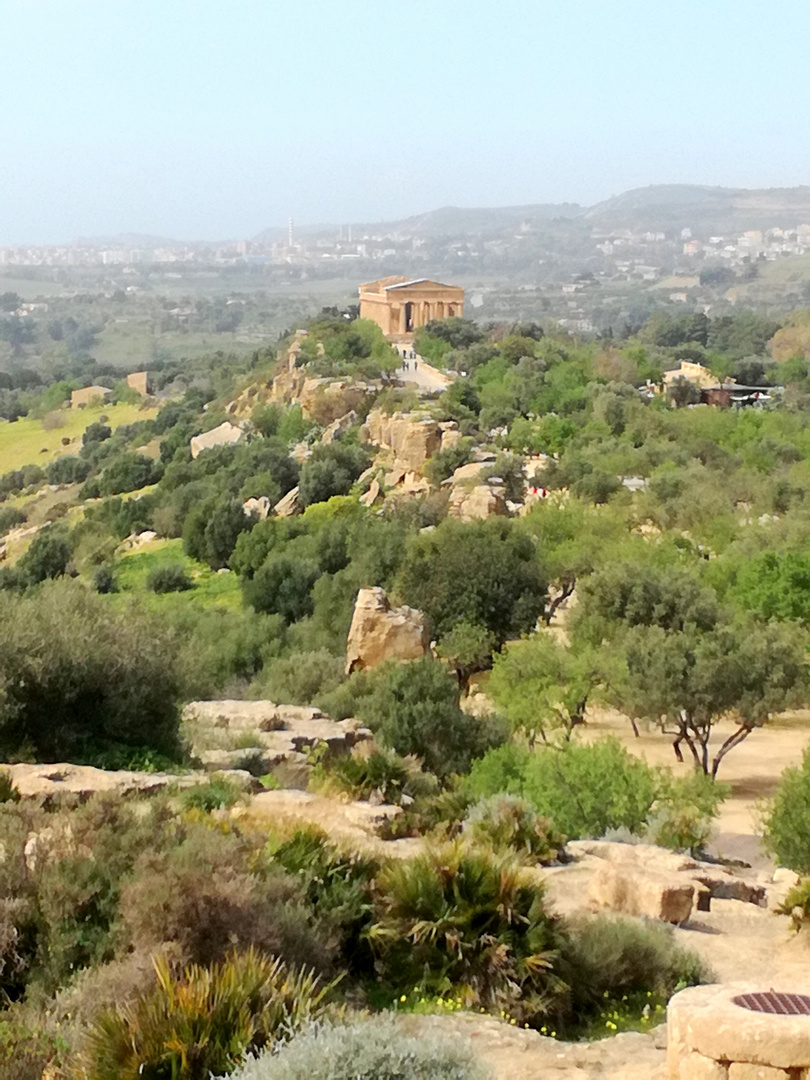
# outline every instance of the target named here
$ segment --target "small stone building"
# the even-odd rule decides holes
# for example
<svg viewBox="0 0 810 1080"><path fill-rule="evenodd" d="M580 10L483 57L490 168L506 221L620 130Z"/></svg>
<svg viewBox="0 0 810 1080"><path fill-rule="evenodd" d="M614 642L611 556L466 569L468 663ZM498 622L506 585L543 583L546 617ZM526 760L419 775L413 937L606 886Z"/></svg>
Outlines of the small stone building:
<svg viewBox="0 0 810 1080"><path fill-rule="evenodd" d="M360 317L374 321L387 337L394 339L408 338L417 328L424 326L428 321L463 316L464 290L460 287L444 284L428 279L411 279L401 276L393 276L363 284L359 287Z"/></svg>
<svg viewBox="0 0 810 1080"><path fill-rule="evenodd" d="M127 386L143 396L149 395L148 380L148 373L144 371L130 373L126 377Z"/></svg>
<svg viewBox="0 0 810 1080"><path fill-rule="evenodd" d="M112 396L112 390L103 386L95 385L77 390L71 392L70 404L71 408L82 408L97 403L103 403L109 400Z"/></svg>

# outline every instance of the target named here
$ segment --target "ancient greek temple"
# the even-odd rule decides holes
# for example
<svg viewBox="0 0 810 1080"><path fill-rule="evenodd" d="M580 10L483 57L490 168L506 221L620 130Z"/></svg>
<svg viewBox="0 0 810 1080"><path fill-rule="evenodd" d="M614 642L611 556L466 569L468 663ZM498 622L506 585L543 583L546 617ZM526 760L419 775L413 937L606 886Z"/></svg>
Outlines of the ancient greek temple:
<svg viewBox="0 0 810 1080"><path fill-rule="evenodd" d="M463 316L464 290L460 287L444 284L428 279L409 279L403 276L394 276L359 285L360 317L370 319L379 325L385 335L393 340L408 338L418 328L432 320Z"/></svg>

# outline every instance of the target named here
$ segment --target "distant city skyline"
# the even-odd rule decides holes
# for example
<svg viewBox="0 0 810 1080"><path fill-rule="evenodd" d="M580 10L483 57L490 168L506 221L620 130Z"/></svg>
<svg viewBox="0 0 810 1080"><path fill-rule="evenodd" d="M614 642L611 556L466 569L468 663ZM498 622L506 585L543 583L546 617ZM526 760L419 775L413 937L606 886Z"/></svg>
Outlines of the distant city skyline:
<svg viewBox="0 0 810 1080"><path fill-rule="evenodd" d="M475 207L557 202L592 204L629 189L665 182L748 188L787 187L810 182L810 149L804 136L810 103L810 72L798 49L810 30L810 6L795 0L702 0L659 0L582 0L574 6L538 0L412 1L394 8L359 0L333 5L313 0L234 0L227 6L208 0L0 0L6 48L0 77L5 110L0 126L0 245L66 243L83 236L141 233L187 241L250 238L266 228L331 223L394 220L448 205Z"/></svg>

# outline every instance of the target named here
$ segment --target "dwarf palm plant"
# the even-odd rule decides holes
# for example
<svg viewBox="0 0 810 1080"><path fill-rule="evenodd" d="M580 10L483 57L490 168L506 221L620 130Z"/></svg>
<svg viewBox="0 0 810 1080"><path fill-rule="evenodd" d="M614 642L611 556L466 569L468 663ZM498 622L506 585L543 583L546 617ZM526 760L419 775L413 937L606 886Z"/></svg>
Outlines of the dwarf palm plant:
<svg viewBox="0 0 810 1080"><path fill-rule="evenodd" d="M91 1028L87 1039L84 1076L91 1080L207 1080L212 1075L231 1072L248 1052L265 1048L278 1033L287 1032L318 1013L327 988L321 988L313 975L288 969L282 962L250 950L207 968L193 965L176 977L165 958L155 960L156 986L147 994L102 1014Z"/></svg>
<svg viewBox="0 0 810 1080"><path fill-rule="evenodd" d="M558 922L545 911L543 887L529 879L514 857L457 841L428 851L415 859L385 867L377 879L376 920L367 933L377 955L381 973L395 985L410 988L418 984L431 994L442 994L454 987L473 1005L507 1012L523 1022L545 1015L567 988L553 970L563 934Z"/></svg>

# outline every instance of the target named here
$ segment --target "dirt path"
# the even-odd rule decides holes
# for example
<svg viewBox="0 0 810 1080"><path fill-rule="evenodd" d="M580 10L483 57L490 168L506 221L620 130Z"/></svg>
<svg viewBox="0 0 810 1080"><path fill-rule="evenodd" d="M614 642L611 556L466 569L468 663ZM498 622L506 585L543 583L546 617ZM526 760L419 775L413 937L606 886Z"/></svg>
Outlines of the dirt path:
<svg viewBox="0 0 810 1080"><path fill-rule="evenodd" d="M416 360L410 359L406 361L408 365L407 369L398 368L396 372L397 378L406 383L415 385L419 392L429 394L442 392L452 382L452 378L430 364L417 354Z"/></svg>

